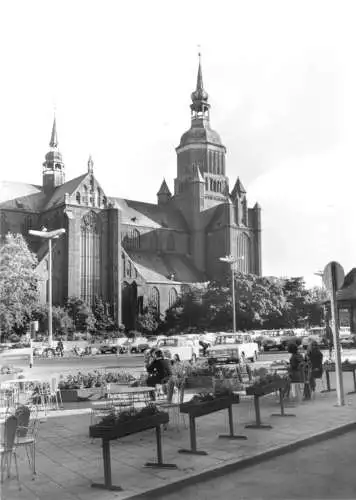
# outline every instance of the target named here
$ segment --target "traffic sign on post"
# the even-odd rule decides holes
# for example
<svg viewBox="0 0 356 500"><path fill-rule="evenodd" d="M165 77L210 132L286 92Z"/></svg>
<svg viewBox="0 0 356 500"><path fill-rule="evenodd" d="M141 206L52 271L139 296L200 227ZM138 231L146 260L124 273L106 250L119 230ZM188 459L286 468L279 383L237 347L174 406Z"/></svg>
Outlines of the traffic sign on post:
<svg viewBox="0 0 356 500"><path fill-rule="evenodd" d="M344 281L344 271L342 267L338 262L332 261L325 267L323 275L323 280L325 287L329 290L331 302L332 328L334 342L335 356L335 363L336 385L338 402L338 406L342 406L345 404L344 399L344 394L342 373L341 358L339 335L338 312L336 297L337 290L340 289Z"/></svg>

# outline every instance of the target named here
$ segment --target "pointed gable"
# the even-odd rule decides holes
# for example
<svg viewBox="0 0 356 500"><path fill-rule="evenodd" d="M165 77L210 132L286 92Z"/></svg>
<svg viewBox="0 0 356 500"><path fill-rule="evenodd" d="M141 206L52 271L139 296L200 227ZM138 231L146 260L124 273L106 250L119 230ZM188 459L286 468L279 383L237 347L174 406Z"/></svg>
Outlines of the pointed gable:
<svg viewBox="0 0 356 500"><path fill-rule="evenodd" d="M65 183L57 188L55 190L52 194L45 207L45 211L55 206L63 204L64 202L86 206L93 206L89 197L96 195L100 191L103 201L106 196L99 183L91 173L86 173ZM79 197L77 199L77 193L79 193ZM100 202L98 205L100 207L101 203ZM107 203L102 203L104 205Z"/></svg>
<svg viewBox="0 0 356 500"><path fill-rule="evenodd" d="M246 194L246 191L239 177L237 179L234 187L231 194L232 197L236 197L236 195L241 196L242 194Z"/></svg>
<svg viewBox="0 0 356 500"><path fill-rule="evenodd" d="M171 196L171 193L165 179L163 179L163 181L159 190L157 194L157 196L162 195L167 195Z"/></svg>

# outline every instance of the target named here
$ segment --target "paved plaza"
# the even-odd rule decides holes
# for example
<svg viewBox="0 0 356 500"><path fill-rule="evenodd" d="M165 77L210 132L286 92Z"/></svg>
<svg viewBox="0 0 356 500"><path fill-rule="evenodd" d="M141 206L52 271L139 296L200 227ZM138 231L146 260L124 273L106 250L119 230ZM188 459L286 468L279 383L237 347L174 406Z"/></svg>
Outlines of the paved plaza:
<svg viewBox="0 0 356 500"><path fill-rule="evenodd" d="M302 440L349 425L356 424L355 410L356 406L356 395L346 396L346 406L336 407L336 392L319 394L313 401L299 403L295 408L287 408L288 413L294 413L296 417L285 418L271 417L271 413L279 411L278 401L274 395L264 397L261 402L262 421L273 426L271 430L245 429L244 425L254 420L254 408L252 399L245 399L238 405L234 405L234 418L235 432L248 436L247 441L218 439L218 435L228 431L227 411L223 411L197 419L198 448L208 452L207 456L181 455L177 449L189 447L189 431L183 419L173 415L169 426L163 433L163 447L164 461L178 465L177 470L150 469L142 467L145 463L156 459L155 435L153 430L127 437L111 443L112 477L113 484L122 486L123 492L91 489L91 481L103 482L103 471L101 441L89 439L90 408L79 409L79 405L66 405L66 410L52 411L41 422L36 455L38 476L33 482L25 454L19 455L20 480L22 488L20 492L15 478L5 481L2 490L2 500L89 500L99 498L103 500L134 498L162 498L172 492L171 486L175 483L174 489L211 478L214 471L230 472L246 459L254 459L266 452L279 450ZM351 389L351 377L345 376L346 391ZM303 448L300 452L304 450L307 456L308 448Z"/></svg>

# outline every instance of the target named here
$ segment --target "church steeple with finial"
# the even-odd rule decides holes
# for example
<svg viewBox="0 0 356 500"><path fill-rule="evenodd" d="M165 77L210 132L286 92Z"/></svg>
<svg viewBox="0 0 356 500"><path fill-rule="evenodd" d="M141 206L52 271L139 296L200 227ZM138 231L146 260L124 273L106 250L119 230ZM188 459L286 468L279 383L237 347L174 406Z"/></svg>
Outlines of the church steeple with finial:
<svg viewBox="0 0 356 500"><path fill-rule="evenodd" d="M45 161L43 164L43 187L46 192L51 191L65 182L65 176L64 165L61 153L58 149L58 139L57 132L56 117L54 116L50 141L49 145L51 149L45 156Z"/></svg>
<svg viewBox="0 0 356 500"><path fill-rule="evenodd" d="M202 118L209 119L209 111L210 105L208 102L208 93L204 90L203 80L201 58L201 52L198 53L199 60L196 89L191 95L192 103L190 107L192 112L192 119Z"/></svg>
<svg viewBox="0 0 356 500"><path fill-rule="evenodd" d="M175 180L175 198L181 200L182 206L188 206L187 199L199 198L199 203L194 204L202 210L217 204L226 202L229 189L229 182L226 175L225 164L226 149L218 133L211 128L209 96L204 87L201 55L199 51L198 69L195 89L191 95L191 127L181 137L179 145L176 149L177 155L177 176ZM197 171L203 182L199 182L199 190L195 184Z"/></svg>

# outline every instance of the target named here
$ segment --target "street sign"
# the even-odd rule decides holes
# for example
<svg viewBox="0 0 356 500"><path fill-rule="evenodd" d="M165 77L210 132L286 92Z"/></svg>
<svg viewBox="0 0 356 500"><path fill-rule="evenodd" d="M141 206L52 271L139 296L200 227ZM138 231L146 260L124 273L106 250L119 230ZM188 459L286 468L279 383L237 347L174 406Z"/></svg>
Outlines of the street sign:
<svg viewBox="0 0 356 500"><path fill-rule="evenodd" d="M337 262L333 261L328 263L324 270L323 275L323 283L330 293L333 291L333 281L332 277L334 270L335 283L335 287L336 291L340 289L343 284L345 275L343 267Z"/></svg>

